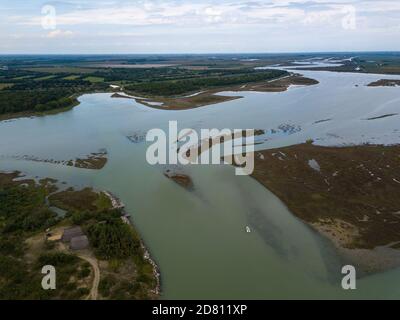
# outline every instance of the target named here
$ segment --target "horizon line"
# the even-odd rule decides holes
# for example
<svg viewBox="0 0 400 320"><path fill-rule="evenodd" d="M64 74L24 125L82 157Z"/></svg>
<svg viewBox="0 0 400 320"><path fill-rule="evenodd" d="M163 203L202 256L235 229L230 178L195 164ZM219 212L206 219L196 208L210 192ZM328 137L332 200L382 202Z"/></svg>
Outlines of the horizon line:
<svg viewBox="0 0 400 320"><path fill-rule="evenodd" d="M348 51L293 51L271 52L235 52L237 53L229 52L221 52L217 53L215 52L193 53L159 53L155 52L151 53L0 53L0 56L37 56L41 55L54 56L65 56L84 55L88 56L101 55L258 55L264 55L287 54L331 54L360 53L400 53L400 50L350 50Z"/></svg>

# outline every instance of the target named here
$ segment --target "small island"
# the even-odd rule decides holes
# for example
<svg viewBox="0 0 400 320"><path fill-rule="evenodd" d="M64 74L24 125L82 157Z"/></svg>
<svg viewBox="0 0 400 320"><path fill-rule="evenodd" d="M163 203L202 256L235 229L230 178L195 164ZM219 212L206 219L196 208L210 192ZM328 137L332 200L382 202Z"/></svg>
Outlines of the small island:
<svg viewBox="0 0 400 320"><path fill-rule="evenodd" d="M187 175L182 172L177 171L177 170L168 169L164 171L164 176L173 181L180 186L186 189L187 190L193 190L194 186L193 182L190 176Z"/></svg>
<svg viewBox="0 0 400 320"><path fill-rule="evenodd" d="M368 84L369 87L395 87L400 86L400 80L386 79L382 79L377 81Z"/></svg>
<svg viewBox="0 0 400 320"><path fill-rule="evenodd" d="M33 156L28 155L18 156L14 156L13 159L18 160L23 160L28 161L48 163L67 166L72 167L83 169L100 170L104 168L108 161L107 154L108 154L106 149L102 149L97 152L94 152L86 156L68 160L43 159Z"/></svg>

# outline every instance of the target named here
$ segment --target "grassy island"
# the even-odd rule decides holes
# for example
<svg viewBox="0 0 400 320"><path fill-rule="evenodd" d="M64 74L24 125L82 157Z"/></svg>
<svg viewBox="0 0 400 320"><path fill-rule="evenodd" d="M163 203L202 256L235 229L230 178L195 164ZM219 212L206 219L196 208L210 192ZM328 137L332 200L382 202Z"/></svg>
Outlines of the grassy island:
<svg viewBox="0 0 400 320"><path fill-rule="evenodd" d="M254 178L280 198L295 215L332 240L341 252L368 271L381 270L398 266L399 247L398 236L400 229L399 213L400 201L398 194L400 183L400 146L388 146L368 145L344 147L323 147L309 143L283 148L256 152Z"/></svg>

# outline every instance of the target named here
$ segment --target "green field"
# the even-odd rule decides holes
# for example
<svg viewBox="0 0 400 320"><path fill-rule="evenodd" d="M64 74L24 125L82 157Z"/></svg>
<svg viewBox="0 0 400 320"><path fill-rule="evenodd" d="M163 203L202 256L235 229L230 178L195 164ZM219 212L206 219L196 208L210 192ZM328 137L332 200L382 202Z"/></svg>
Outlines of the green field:
<svg viewBox="0 0 400 320"><path fill-rule="evenodd" d="M86 78L83 80L91 82L92 83L97 83L104 82L104 78L92 76L90 76Z"/></svg>
<svg viewBox="0 0 400 320"><path fill-rule="evenodd" d="M35 78L34 81L40 81L49 80L55 78L55 75L48 75L50 76L38 77L40 78Z"/></svg>
<svg viewBox="0 0 400 320"><path fill-rule="evenodd" d="M28 79L34 77L30 75L26 75L28 76L22 76L11 79L16 81Z"/></svg>
<svg viewBox="0 0 400 320"><path fill-rule="evenodd" d="M53 74L64 73L83 74L87 74L92 73L96 71L96 69L90 68L70 67L56 66L54 67L35 67L23 69L24 70L34 72L53 73Z"/></svg>
<svg viewBox="0 0 400 320"><path fill-rule="evenodd" d="M69 75L71 76L64 77L63 80L75 80L80 78L80 76L78 75Z"/></svg>

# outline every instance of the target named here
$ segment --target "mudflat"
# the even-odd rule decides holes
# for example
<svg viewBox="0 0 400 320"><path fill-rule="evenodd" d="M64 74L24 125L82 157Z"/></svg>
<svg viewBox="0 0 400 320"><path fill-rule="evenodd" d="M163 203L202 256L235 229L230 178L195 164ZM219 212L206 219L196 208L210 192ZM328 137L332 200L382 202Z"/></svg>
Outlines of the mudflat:
<svg viewBox="0 0 400 320"><path fill-rule="evenodd" d="M293 214L332 240L339 249L353 250L353 258L361 263L365 261L366 255L371 255L372 250L383 248L396 250L400 248L400 244L398 236L400 231L400 145L389 146L369 145L342 147L323 147L309 143L289 147L255 152L255 169L253 177L276 195L286 204ZM397 259L395 264L388 260L385 267L393 267L399 262L396 254L392 252L391 259ZM363 250L361 255L359 250Z"/></svg>

